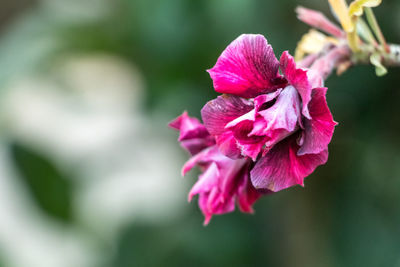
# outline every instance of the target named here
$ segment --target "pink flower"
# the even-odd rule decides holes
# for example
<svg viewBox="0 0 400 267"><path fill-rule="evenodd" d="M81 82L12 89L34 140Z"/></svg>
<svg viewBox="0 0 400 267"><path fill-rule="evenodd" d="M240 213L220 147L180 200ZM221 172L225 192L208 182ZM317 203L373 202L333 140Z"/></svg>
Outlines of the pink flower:
<svg viewBox="0 0 400 267"><path fill-rule="evenodd" d="M272 48L264 37L260 35L242 35L227 47L218 60L215 66L209 71L216 91L230 95L220 96L206 104L202 110L202 117L206 128L210 134L214 136L217 144L221 152L232 159L249 158L256 162L251 172L251 180L256 189L267 189L275 192L298 184L303 186L305 177L312 173L317 166L326 163L328 156L328 146L333 134L335 123L327 105L325 96L327 88L323 88L323 75L314 70L309 70L297 68L293 58L286 51L282 54L280 62L275 58ZM279 66L282 72L283 77L278 73ZM243 97L254 97L254 99L244 99Z"/></svg>
<svg viewBox="0 0 400 267"><path fill-rule="evenodd" d="M194 118L189 117L186 112L170 123L171 127L180 131L179 140L181 144L193 157L183 166L182 172L183 176L194 167L198 165L202 172L189 194L189 202L195 195L199 195L199 205L205 217L206 225L213 215L231 212L235 209L236 202L242 212L252 212L252 205L263 194L275 192L298 184L303 186L305 177L312 173L318 166L326 163L328 156L328 147L334 131L335 123L326 102L326 90L323 86L324 78L347 52L340 48L334 49L324 57L303 66L313 65L308 69L299 68L287 51L282 54L280 61L276 59L272 48L262 35L241 35L226 48L219 58L216 64L209 72L214 84L215 90L224 94L204 105L201 112L204 125Z"/></svg>
<svg viewBox="0 0 400 267"><path fill-rule="evenodd" d="M204 224L208 224L213 214L221 214L231 212L235 209L236 202L242 212L253 213L252 205L262 195L252 185L250 181L250 166L252 163L249 159L243 158L235 160L227 157L221 153L216 145L212 136L208 133L206 129L197 119L189 117L185 111L182 115L169 124L171 127L180 131L180 135L179 140L184 148L188 150L193 156L183 167L182 174L184 175L196 165L203 171L197 182L192 188L189 194L189 200L190 202L194 195L199 195L199 206L205 216L205 220Z"/></svg>

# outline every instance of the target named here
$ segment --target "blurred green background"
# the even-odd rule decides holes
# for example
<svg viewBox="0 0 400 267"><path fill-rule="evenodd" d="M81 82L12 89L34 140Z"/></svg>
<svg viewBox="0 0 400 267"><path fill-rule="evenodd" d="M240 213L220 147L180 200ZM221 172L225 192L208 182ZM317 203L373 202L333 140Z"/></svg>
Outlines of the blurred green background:
<svg viewBox="0 0 400 267"><path fill-rule="evenodd" d="M185 197L199 172L194 172L182 180L179 169L188 157L178 146L176 133L166 127L166 123L187 109L192 116L199 116L200 107L217 95L205 70L213 66L222 50L241 33L262 33L274 47L277 57L286 49L293 53L297 42L309 28L297 20L294 11L297 4L329 13L327 1L314 0L248 1L230 0L1 0L0 5L0 266L27 267L228 266L363 266L400 266L400 110L400 69L391 69L387 76L377 79L371 66L361 66L350 70L340 77L332 76L328 81L328 101L335 119L339 123L330 147L330 159L306 180L306 188L297 187L263 198L255 204L256 213L252 216L237 212L213 218L209 226L202 227L203 217L195 202L188 204ZM385 0L375 12L389 41L400 44L400 2Z"/></svg>

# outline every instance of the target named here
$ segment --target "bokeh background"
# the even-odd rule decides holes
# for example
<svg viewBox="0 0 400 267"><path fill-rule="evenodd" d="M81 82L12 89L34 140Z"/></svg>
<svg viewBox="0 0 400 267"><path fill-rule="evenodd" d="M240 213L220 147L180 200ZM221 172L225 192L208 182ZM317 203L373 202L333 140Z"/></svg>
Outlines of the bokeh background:
<svg viewBox="0 0 400 267"><path fill-rule="evenodd" d="M195 202L187 204L187 193L199 173L195 171L184 179L180 177L180 167L188 157L176 143L177 133L166 128L168 122L185 110L197 117L203 104L216 96L206 69L212 67L222 50L241 33L260 33L266 36L278 57L284 49L293 53L297 42L309 28L295 19L294 7L301 5L330 13L327 1L307 0L201 0L0 0L0 267L105 267L152 266L328 266L400 266L400 69L391 69L387 76L377 79L371 66L361 66L350 70L340 77L332 76L328 81L328 101L335 118L339 123L330 147L330 160L307 179L305 188L297 187L263 198L255 204L256 215L246 215L238 212L214 217L209 226L202 226L203 218ZM375 11L388 40L400 43L400 1L385 0Z"/></svg>

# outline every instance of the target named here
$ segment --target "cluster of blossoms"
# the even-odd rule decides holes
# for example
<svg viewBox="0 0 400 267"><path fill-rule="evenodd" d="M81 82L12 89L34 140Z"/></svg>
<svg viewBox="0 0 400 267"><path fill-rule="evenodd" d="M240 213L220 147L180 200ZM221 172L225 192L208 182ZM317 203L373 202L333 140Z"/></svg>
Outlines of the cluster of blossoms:
<svg viewBox="0 0 400 267"><path fill-rule="evenodd" d="M242 212L252 212L252 205L261 195L276 192L295 185L303 185L305 177L312 173L319 165L326 163L328 156L328 147L336 124L328 108L325 96L327 90L323 86L323 77L315 70L298 68L293 58L288 52L283 52L279 62L275 56L273 50L262 35L243 34L232 42L220 56L215 66L209 71L216 91L223 94L205 105L201 112L204 125L194 118L189 117L186 112L170 123L171 127L180 131L179 141L183 147L191 153L192 157L184 166L182 171L183 175L195 166L199 166L202 172L189 194L189 201L195 195L199 195L199 205L205 217L205 223L208 223L212 215L234 211L236 201Z"/></svg>
<svg viewBox="0 0 400 267"><path fill-rule="evenodd" d="M252 212L253 203L263 195L270 194L297 185L304 186L304 179L314 171L318 166L326 163L328 158L328 147L336 124L327 105L324 81L335 68L339 75L353 65L361 63L370 63L375 66L377 75L383 75L387 72L384 66L400 66L400 47L387 44L373 15L371 8L379 5L382 0L356 0L348 7L345 0L329 0L333 11L338 18L342 28L331 22L320 12L300 7L296 11L300 20L312 26L312 30L303 36L296 50L295 59L287 52L282 53L279 61L275 56L272 48L262 35L245 34L238 37L223 51L214 67L208 71L213 81L215 91L222 94L205 105L201 112L203 124L195 118L189 117L186 111L169 125L180 132L179 140L181 144L192 156L182 169L183 176L194 167L198 165L202 172L189 194L189 200L198 194L200 207L205 217L206 225L214 214L221 214L233 211L236 205L244 212ZM372 30L379 41L377 42L370 29L362 19L364 10Z"/></svg>

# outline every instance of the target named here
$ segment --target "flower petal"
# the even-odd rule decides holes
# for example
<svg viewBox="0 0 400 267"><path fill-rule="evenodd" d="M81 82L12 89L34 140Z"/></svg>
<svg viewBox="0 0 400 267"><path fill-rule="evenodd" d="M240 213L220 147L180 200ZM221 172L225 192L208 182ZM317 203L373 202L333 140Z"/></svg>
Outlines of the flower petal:
<svg viewBox="0 0 400 267"><path fill-rule="evenodd" d="M181 172L182 176L185 176L187 172L189 172L193 167L197 165L206 167L210 164L209 163L218 159L218 155L220 154L217 146L213 146L203 150L199 153L190 158L184 165L182 168Z"/></svg>
<svg viewBox="0 0 400 267"><path fill-rule="evenodd" d="M244 158L237 160L233 160L221 154L216 146L199 157L196 155L194 160L195 164L203 165L204 172L199 176L199 180L197 182L192 188L188 197L190 202L194 195L199 195L199 205L205 217L205 225L210 220L213 214L221 214L233 211L235 207L235 200L238 196L239 192L238 187L243 184L242 179L249 179L248 172L249 163L248 159ZM253 201L254 195L249 196L249 201Z"/></svg>
<svg viewBox="0 0 400 267"><path fill-rule="evenodd" d="M237 201L239 206L239 209L243 212L249 213L253 213L253 209L252 207L255 202L260 198L262 194L256 190L252 184L251 183L248 173L244 173L245 177L241 180L241 182L238 187L238 197Z"/></svg>
<svg viewBox="0 0 400 267"><path fill-rule="evenodd" d="M186 111L181 115L171 122L169 124L170 127L180 131L179 141L186 140L194 138L200 138L209 135L204 125L200 123L198 119L191 117L189 117L187 112Z"/></svg>
<svg viewBox="0 0 400 267"><path fill-rule="evenodd" d="M274 93L259 96L254 100L255 104L255 108L249 112L232 121L225 126L225 128L231 130L235 139L243 154L251 158L255 161L261 152L265 153L264 146L266 145L268 149L281 140L290 135L298 128L297 123L300 117L300 99L297 90L292 86L288 86L283 90L278 90Z"/></svg>
<svg viewBox="0 0 400 267"><path fill-rule="evenodd" d="M236 126L244 121L255 121L256 115L256 111L257 110L253 109L252 110L245 114L228 123L225 127L227 129L231 128Z"/></svg>
<svg viewBox="0 0 400 267"><path fill-rule="evenodd" d="M251 180L256 189L267 189L276 192L298 184L303 186L304 182L304 178L313 172L317 166L326 163L328 156L327 149L318 154L312 154L301 156L296 155L299 147L296 142L297 135L293 135L277 144L263 157L257 162L251 173Z"/></svg>
<svg viewBox="0 0 400 267"><path fill-rule="evenodd" d="M254 162L262 150L266 141L266 136L258 136L254 135L250 136L250 133L253 129L253 122L248 120L244 120L238 124L233 127L232 130L234 136L240 149L242 154L252 158Z"/></svg>
<svg viewBox="0 0 400 267"><path fill-rule="evenodd" d="M255 108L256 112L260 111L260 110L268 108L270 105L271 107L273 103L272 101L276 99L280 94L282 90L283 89L279 89L275 91L275 92L267 94L260 95L255 98L254 101Z"/></svg>
<svg viewBox="0 0 400 267"><path fill-rule="evenodd" d="M246 114L253 109L253 103L245 99L230 95L222 95L206 104L201 111L202 116L205 126L212 135L214 135L218 146L223 154L233 159L241 158L241 153L236 144L233 134L230 130L225 129L228 123L240 117L244 114Z"/></svg>
<svg viewBox="0 0 400 267"><path fill-rule="evenodd" d="M238 159L242 157L243 157L241 151L233 134L231 131L227 131L222 134L215 137L215 140L218 147L221 153L228 157L232 159Z"/></svg>
<svg viewBox="0 0 400 267"><path fill-rule="evenodd" d="M338 38L344 38L345 36L344 32L337 26L332 22L322 13L321 12L306 8L302 7L297 7L295 11L296 11L298 19L310 25L311 27L319 29L325 32Z"/></svg>
<svg viewBox="0 0 400 267"><path fill-rule="evenodd" d="M332 115L327 105L326 98L326 94L327 88L315 88L313 91L313 95L309 105L310 114L312 118L311 120L306 119L304 123L305 130L304 131L304 136L303 143L298 152L299 156L307 154L317 154L327 149L328 145L331 141L334 130L335 125L337 124L333 119Z"/></svg>
<svg viewBox="0 0 400 267"><path fill-rule="evenodd" d="M226 125L227 132L224 134L229 134L235 141L237 148L240 148L240 154L247 156L251 158L255 161L262 149L265 143L265 137L261 136L249 136L252 131L255 118L255 108L253 110L232 121Z"/></svg>
<svg viewBox="0 0 400 267"><path fill-rule="evenodd" d="M207 168L205 172L199 176L199 178L190 191L188 196L188 200L189 202L192 200L193 196L197 194L211 191L212 187L218 186L219 179L221 175L218 168L217 164L213 161Z"/></svg>
<svg viewBox="0 0 400 267"><path fill-rule="evenodd" d="M205 218L203 225L208 225L213 215L223 214L232 212L235 208L235 199L233 198L229 199L224 202L218 201L220 196L218 193L217 188L212 188L214 189L210 192L204 193L200 193L198 203L201 210Z"/></svg>
<svg viewBox="0 0 400 267"><path fill-rule="evenodd" d="M306 118L310 118L308 107L308 104L311 99L311 95L312 87L309 81L309 79L306 71L296 67L296 64L293 57L286 51L282 55L280 61L281 69L284 75L288 82L296 88L300 95L302 100L302 113Z"/></svg>
<svg viewBox="0 0 400 267"><path fill-rule="evenodd" d="M181 146L185 149L192 155L196 154L207 147L212 146L215 142L212 136L211 137L204 125L200 123L198 119L190 117L186 111L184 113L168 124L170 127L179 131L180 131L179 139Z"/></svg>
<svg viewBox="0 0 400 267"><path fill-rule="evenodd" d="M215 99L210 101L202 108L201 113L204 124L207 130L213 135L220 135L226 131L225 127L228 123L232 121L253 109L253 103L245 99L238 97L230 95L221 95Z"/></svg>
<svg viewBox="0 0 400 267"><path fill-rule="evenodd" d="M226 48L218 59L216 65L208 71L213 81L214 87L217 92L231 94L247 98L254 97L262 93L270 92L277 88L282 87L278 84L282 82L278 73L279 63L275 56L272 48L267 41L262 35L248 34L243 34L236 39Z"/></svg>
<svg viewBox="0 0 400 267"><path fill-rule="evenodd" d="M298 126L297 122L298 122L301 116L300 111L300 101L299 96L296 90L293 86L287 86L281 93L272 107L258 112L257 114L263 119L265 126L262 128L262 120L257 120L252 131L249 135L266 136L270 139L266 142L266 147L271 147L297 130Z"/></svg>
<svg viewBox="0 0 400 267"><path fill-rule="evenodd" d="M194 155L202 151L202 150L215 144L215 140L212 136L208 135L207 137L203 138L195 138L181 141L180 143L181 147L182 147L186 150L192 155Z"/></svg>

